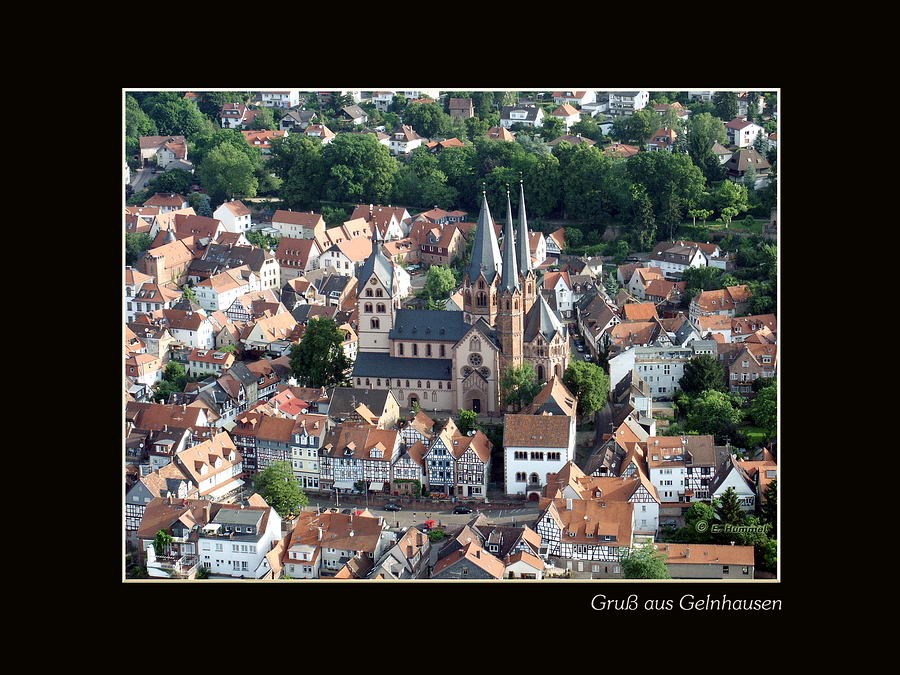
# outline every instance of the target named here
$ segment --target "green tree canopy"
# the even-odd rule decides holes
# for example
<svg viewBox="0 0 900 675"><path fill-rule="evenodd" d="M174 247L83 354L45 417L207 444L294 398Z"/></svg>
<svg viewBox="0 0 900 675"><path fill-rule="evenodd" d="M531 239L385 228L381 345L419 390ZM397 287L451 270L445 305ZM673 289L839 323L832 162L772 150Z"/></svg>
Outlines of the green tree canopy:
<svg viewBox="0 0 900 675"><path fill-rule="evenodd" d="M671 579L666 562L667 558L665 554L654 549L653 545L633 547L620 559L625 579Z"/></svg>
<svg viewBox="0 0 900 675"><path fill-rule="evenodd" d="M687 418L687 428L700 434L710 434L715 436L717 443L723 443L734 436L736 428L741 422L743 418L743 412L736 407L731 397L721 391L707 390L698 395L692 402L691 411Z"/></svg>
<svg viewBox="0 0 900 675"><path fill-rule="evenodd" d="M712 103L714 107L716 116L725 122L727 122L737 117L738 111L738 106L737 93L725 91L716 91L712 97Z"/></svg>
<svg viewBox="0 0 900 675"><path fill-rule="evenodd" d="M292 514L298 513L303 507L308 505L308 498L295 477L290 462L286 461L279 461L271 464L256 476L254 480L254 488L265 500L272 507L283 517Z"/></svg>
<svg viewBox="0 0 900 675"><path fill-rule="evenodd" d="M769 439L774 438L777 432L777 389L775 385L771 385L760 390L754 398L750 407L750 417L757 426L763 429Z"/></svg>
<svg viewBox="0 0 900 675"><path fill-rule="evenodd" d="M450 124L450 116L444 112L440 105L435 102L433 103L411 104L407 106L403 114L404 123L413 127L416 132L427 138L444 135Z"/></svg>
<svg viewBox="0 0 900 675"><path fill-rule="evenodd" d="M610 390L609 376L597 365L586 362L572 360L564 373L563 382L570 392L578 398L578 415L584 418L601 409L606 404Z"/></svg>
<svg viewBox="0 0 900 675"><path fill-rule="evenodd" d="M717 517L720 523L724 524L737 525L742 525L746 514L741 507L736 493L733 487L729 487L719 499L715 508ZM734 537L734 535L726 533L726 537Z"/></svg>
<svg viewBox="0 0 900 675"><path fill-rule="evenodd" d="M480 429L477 420L477 413L470 410L460 409L458 414L457 425L458 428L462 434L466 434L470 431Z"/></svg>
<svg viewBox="0 0 900 675"><path fill-rule="evenodd" d="M530 404L541 388L533 364L524 361L521 366L508 368L503 374L501 380L501 389L504 406L513 406L518 411Z"/></svg>
<svg viewBox="0 0 900 675"><path fill-rule="evenodd" d="M725 378L725 372L723 367L716 358L710 355L703 354L692 357L685 365L682 379L678 382L683 393L690 395L698 394L707 390L726 391Z"/></svg>
<svg viewBox="0 0 900 675"><path fill-rule="evenodd" d="M324 164L324 189L327 199L331 201L362 203L385 203L393 193L395 180L399 171L399 164L386 147L377 142L373 135L338 134L332 142L323 148L322 153Z"/></svg>
<svg viewBox="0 0 900 675"><path fill-rule="evenodd" d="M303 387L328 387L342 384L347 380L346 372L352 364L345 354L342 344L344 336L333 319L325 317L310 320L299 344L291 345L290 364L295 376Z"/></svg>
<svg viewBox="0 0 900 675"><path fill-rule="evenodd" d="M237 198L252 197L256 195L259 182L256 176L253 164L246 154L242 153L231 145L223 144L210 151L198 169L201 184L208 192L212 201L218 203Z"/></svg>

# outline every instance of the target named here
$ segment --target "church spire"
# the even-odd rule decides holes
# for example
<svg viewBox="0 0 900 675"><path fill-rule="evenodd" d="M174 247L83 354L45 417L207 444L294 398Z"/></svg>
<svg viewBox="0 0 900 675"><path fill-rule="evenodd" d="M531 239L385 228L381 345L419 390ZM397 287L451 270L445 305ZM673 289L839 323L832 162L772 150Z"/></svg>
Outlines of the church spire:
<svg viewBox="0 0 900 675"><path fill-rule="evenodd" d="M483 189L483 197L477 225L476 235L468 275L470 282L474 282L478 278L479 274L483 273L487 282L491 283L500 272L502 263L498 243L485 193Z"/></svg>
<svg viewBox="0 0 900 675"><path fill-rule="evenodd" d="M520 179L520 196L518 218L519 222L517 247L518 251L518 266L520 271L523 276L527 276L528 272L532 271L532 267L526 214L523 182Z"/></svg>
<svg viewBox="0 0 900 675"><path fill-rule="evenodd" d="M518 274L516 261L515 244L513 230L513 218L511 206L509 190L507 185L507 219L504 231L504 239L502 265L502 274L500 290L505 291L514 291L519 290Z"/></svg>

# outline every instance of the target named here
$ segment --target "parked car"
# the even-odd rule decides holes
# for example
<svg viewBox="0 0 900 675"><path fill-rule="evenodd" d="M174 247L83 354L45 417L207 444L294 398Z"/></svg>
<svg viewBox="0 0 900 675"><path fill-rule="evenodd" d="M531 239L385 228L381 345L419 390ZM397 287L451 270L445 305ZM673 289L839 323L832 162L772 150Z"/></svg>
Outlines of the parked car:
<svg viewBox="0 0 900 675"><path fill-rule="evenodd" d="M585 354L584 356L584 360L588 362L592 361L591 360L591 358L590 354Z"/></svg>
<svg viewBox="0 0 900 675"><path fill-rule="evenodd" d="M576 344L576 348L578 352L584 352L585 349L583 345L579 344Z"/></svg>
<svg viewBox="0 0 900 675"><path fill-rule="evenodd" d="M467 506L463 505L457 505L453 510L453 514L469 514L473 513L473 509Z"/></svg>
<svg viewBox="0 0 900 675"><path fill-rule="evenodd" d="M351 514L353 510L349 509L344 509L340 511L343 514Z"/></svg>
<svg viewBox="0 0 900 675"><path fill-rule="evenodd" d="M393 503L389 503L384 506L383 509L387 511L393 511L391 512L401 511L402 507L399 505Z"/></svg>

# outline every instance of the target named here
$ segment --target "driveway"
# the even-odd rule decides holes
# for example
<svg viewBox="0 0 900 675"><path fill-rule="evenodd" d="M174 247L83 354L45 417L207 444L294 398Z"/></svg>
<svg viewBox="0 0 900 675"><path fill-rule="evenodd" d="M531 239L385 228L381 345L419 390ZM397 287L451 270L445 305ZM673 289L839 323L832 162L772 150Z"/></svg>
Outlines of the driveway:
<svg viewBox="0 0 900 675"><path fill-rule="evenodd" d="M134 192L139 192L144 189L146 185L155 175L153 173L151 168L140 168L135 171L132 177L131 185Z"/></svg>

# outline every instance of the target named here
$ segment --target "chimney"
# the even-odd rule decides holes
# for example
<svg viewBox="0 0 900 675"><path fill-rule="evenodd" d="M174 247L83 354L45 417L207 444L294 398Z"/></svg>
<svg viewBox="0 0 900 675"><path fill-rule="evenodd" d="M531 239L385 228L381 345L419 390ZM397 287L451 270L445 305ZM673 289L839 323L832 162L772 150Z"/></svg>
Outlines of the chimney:
<svg viewBox="0 0 900 675"><path fill-rule="evenodd" d="M572 498L567 498L566 501L566 506L567 510L572 510L573 506L572 502Z"/></svg>
<svg viewBox="0 0 900 675"><path fill-rule="evenodd" d="M323 530L322 526L317 528L318 532L318 539L320 542L323 538Z"/></svg>

